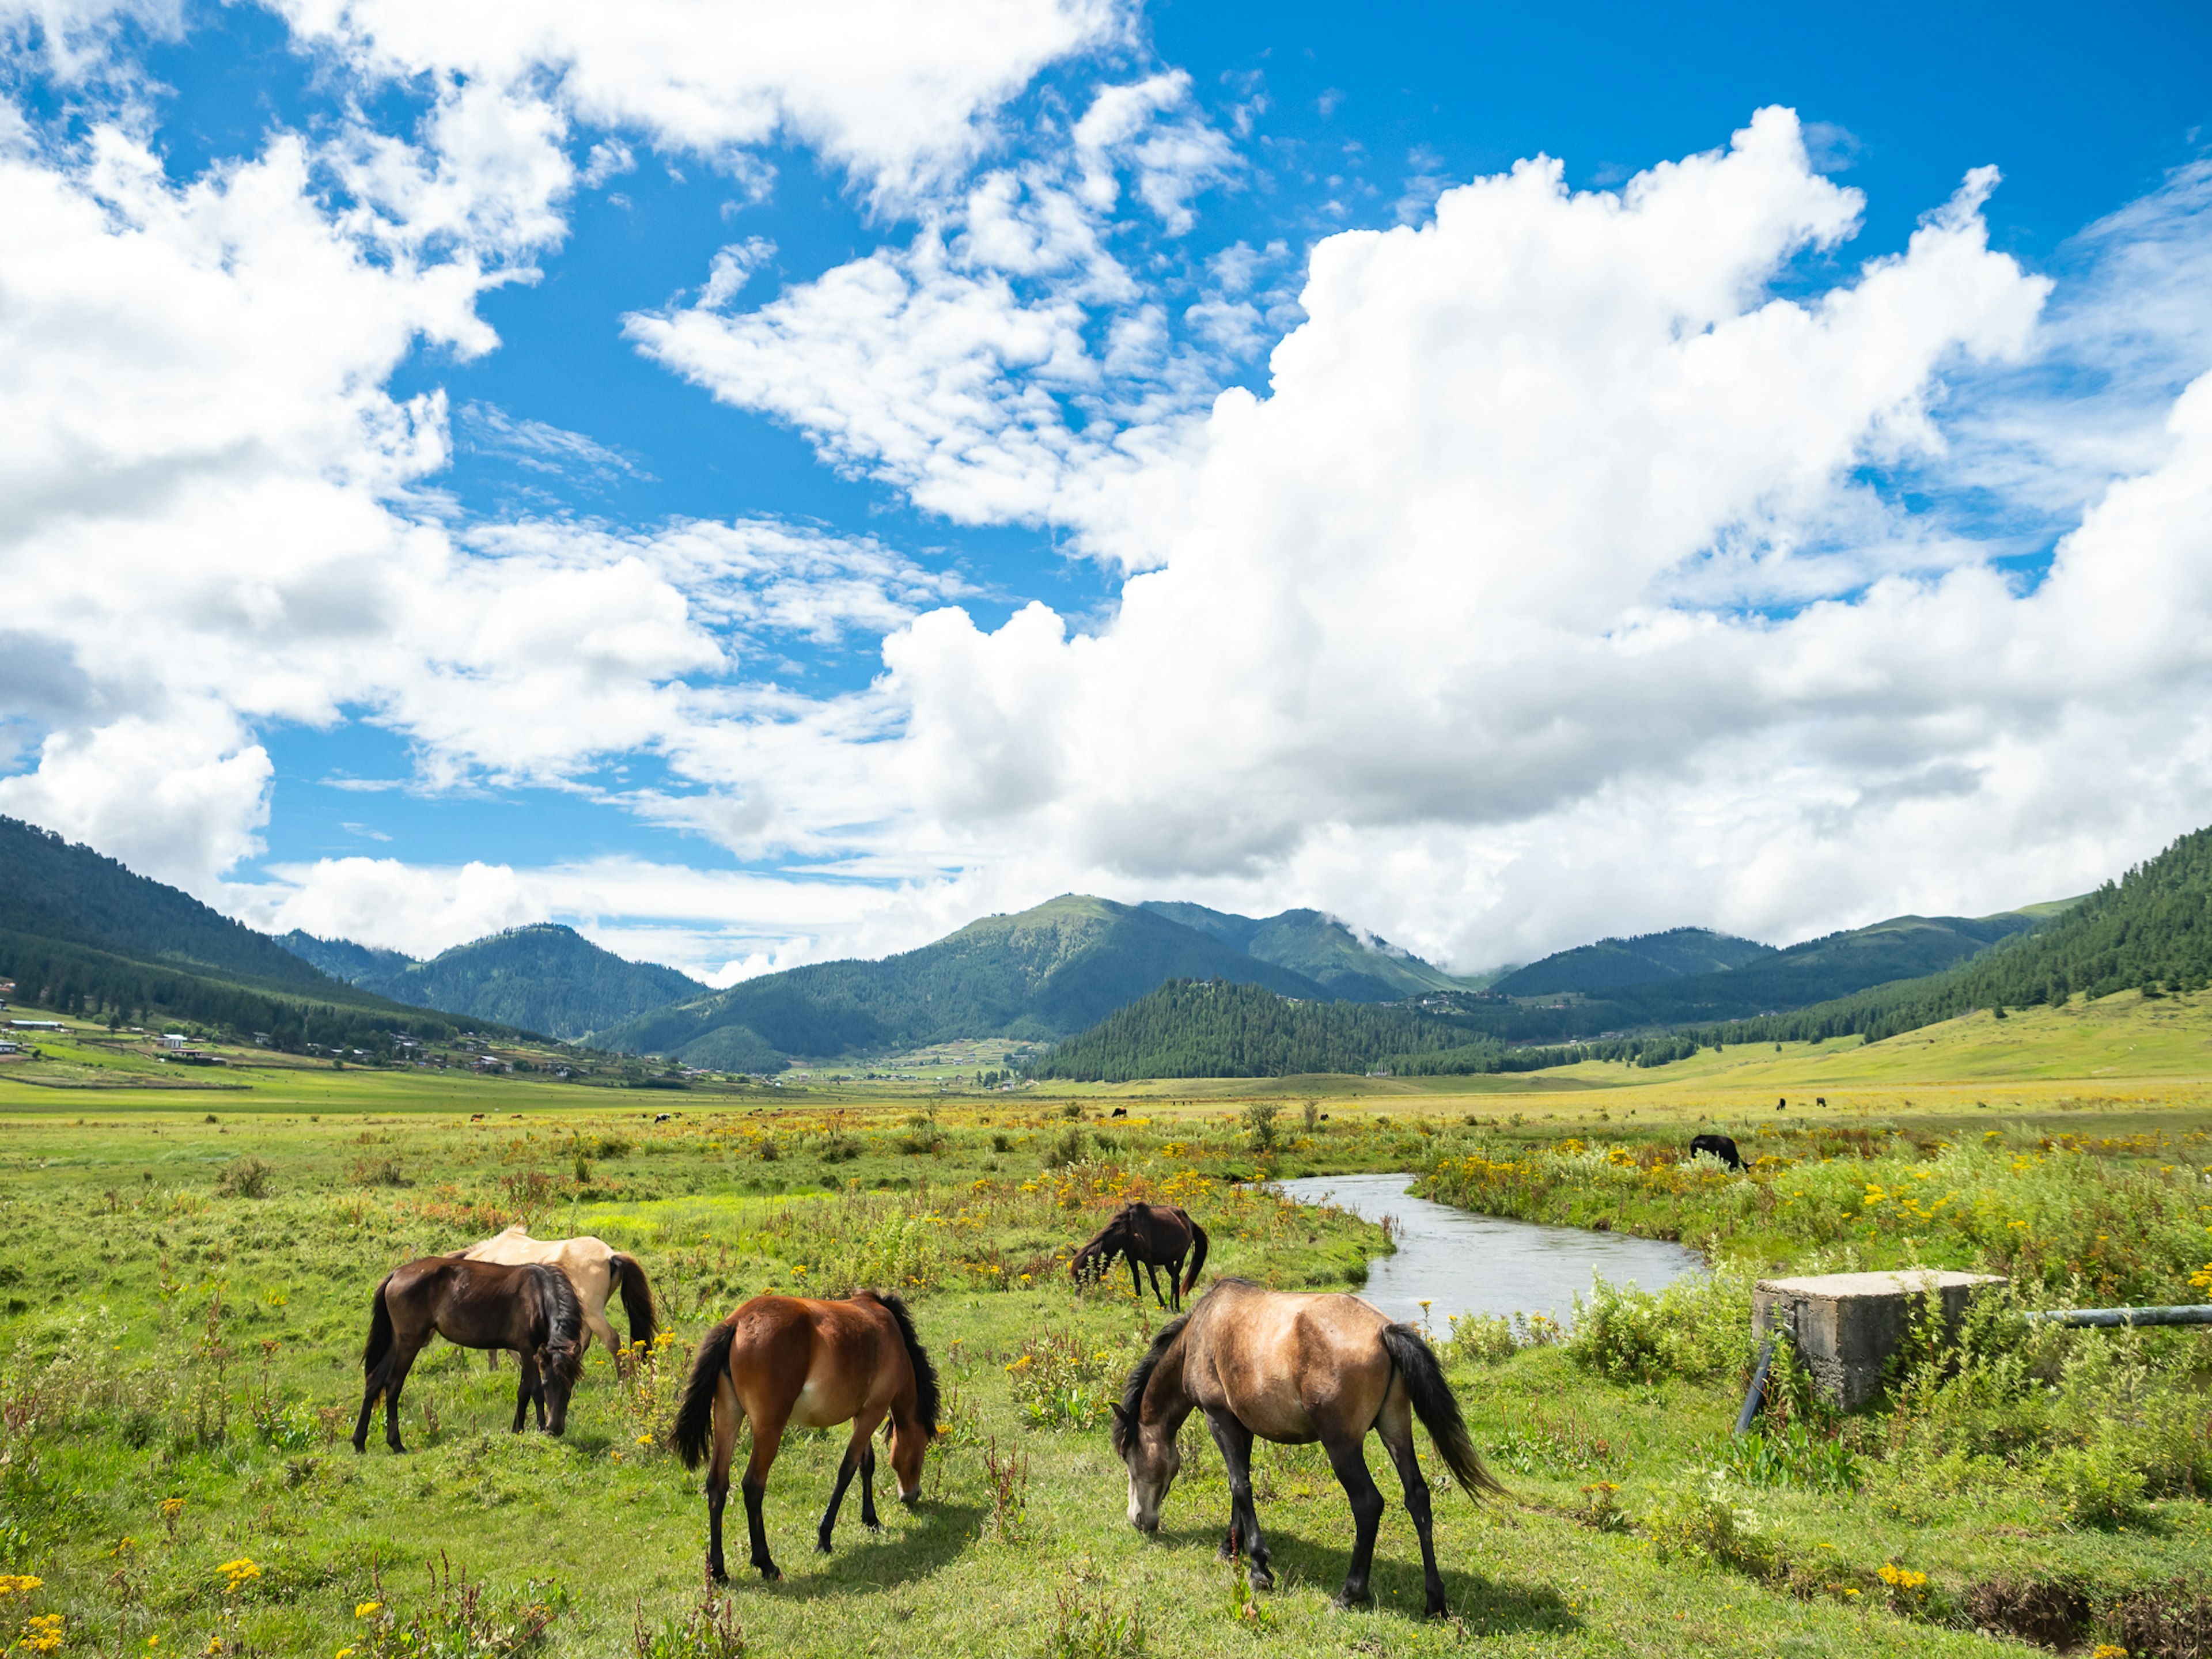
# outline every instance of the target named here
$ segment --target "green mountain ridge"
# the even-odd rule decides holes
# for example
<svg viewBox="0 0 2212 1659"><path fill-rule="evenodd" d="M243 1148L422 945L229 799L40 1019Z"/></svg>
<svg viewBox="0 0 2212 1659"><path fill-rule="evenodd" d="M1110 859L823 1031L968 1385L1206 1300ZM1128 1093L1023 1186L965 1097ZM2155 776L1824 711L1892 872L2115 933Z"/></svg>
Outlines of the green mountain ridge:
<svg viewBox="0 0 2212 1659"><path fill-rule="evenodd" d="M1504 995L1522 996L1571 992L1595 993L1623 987L1720 972L1733 972L1781 953L1773 946L1704 928L1681 927L1625 939L1609 938L1548 956L1493 981L1489 988Z"/></svg>
<svg viewBox="0 0 2212 1659"><path fill-rule="evenodd" d="M343 939L323 939L295 931L278 942L328 972L400 1003L505 1024L572 1042L707 990L700 981L662 964L630 962L590 942L565 924L542 923L510 929L458 945L427 961Z"/></svg>
<svg viewBox="0 0 2212 1659"><path fill-rule="evenodd" d="M452 1026L334 978L285 950L274 939L218 913L179 890L137 874L118 861L22 821L0 817L0 975L15 980L21 999L69 1013L136 1024L176 1021L226 1030L245 1038L265 1033L276 1047L384 1047L395 1030L429 1040L452 1035Z"/></svg>
<svg viewBox="0 0 2212 1659"><path fill-rule="evenodd" d="M1335 916L1310 908L1290 909L1264 919L1220 912L1186 902L1148 901L1139 907L1211 936L1252 957L1301 975L1342 1001L1391 1002L1426 991L1468 989L1472 982L1447 973L1376 937L1361 933Z"/></svg>
<svg viewBox="0 0 2212 1659"><path fill-rule="evenodd" d="M639 1017L598 1035L596 1041L621 1051L663 1054L698 1065L762 1071L787 1057L823 1058L885 1052L957 1038L1000 1036L1048 1041L1079 1030L1176 977L1251 981L1290 996L1325 1001L1329 994L1316 982L1146 908L1086 896L1066 895L1020 914L985 917L929 945L876 961L847 960L815 964L770 975Z"/></svg>

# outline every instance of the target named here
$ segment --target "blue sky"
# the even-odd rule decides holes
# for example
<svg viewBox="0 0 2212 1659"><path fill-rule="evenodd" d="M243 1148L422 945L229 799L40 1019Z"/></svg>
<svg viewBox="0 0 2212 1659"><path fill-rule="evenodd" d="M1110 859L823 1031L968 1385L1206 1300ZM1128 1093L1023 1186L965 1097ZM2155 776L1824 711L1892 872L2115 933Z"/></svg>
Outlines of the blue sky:
<svg viewBox="0 0 2212 1659"><path fill-rule="evenodd" d="M1469 969L1604 933L1696 922L1786 939L1908 908L1984 910L2076 890L2212 816L2212 747L2196 724L2199 457L2189 392L2205 371L2209 17L2201 7L1676 9L1066 4L823 9L701 25L680 6L484 8L453 27L422 3L0 4L9 56L15 248L0 251L0 325L27 346L12 414L38 434L5 477L10 574L39 578L0 675L0 801L246 916L422 951L546 915L715 980L835 953L890 950L1072 887L1267 910L1312 902ZM1562 168L1541 187L1505 177L1539 155Z"/></svg>

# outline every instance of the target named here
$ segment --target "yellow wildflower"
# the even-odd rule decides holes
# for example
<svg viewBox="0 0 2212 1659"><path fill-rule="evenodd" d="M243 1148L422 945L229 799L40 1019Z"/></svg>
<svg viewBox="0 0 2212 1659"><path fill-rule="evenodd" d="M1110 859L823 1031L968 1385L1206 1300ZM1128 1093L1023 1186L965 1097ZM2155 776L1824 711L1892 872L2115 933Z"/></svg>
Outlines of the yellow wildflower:
<svg viewBox="0 0 2212 1659"><path fill-rule="evenodd" d="M64 1642L64 1623L63 1615L56 1613L32 1617L24 1626L20 1645L36 1654L49 1654L59 1649Z"/></svg>
<svg viewBox="0 0 2212 1659"><path fill-rule="evenodd" d="M234 1592L247 1582L261 1576L261 1569L248 1559L242 1557L219 1565L215 1571L226 1580L226 1591Z"/></svg>
<svg viewBox="0 0 2212 1659"><path fill-rule="evenodd" d="M44 1580L36 1577L25 1575L0 1575L0 1600L13 1595L25 1595L41 1587Z"/></svg>
<svg viewBox="0 0 2212 1659"><path fill-rule="evenodd" d="M356 1619L366 1618L380 1610L384 1604L380 1601L372 1600L359 1603L355 1609Z"/></svg>

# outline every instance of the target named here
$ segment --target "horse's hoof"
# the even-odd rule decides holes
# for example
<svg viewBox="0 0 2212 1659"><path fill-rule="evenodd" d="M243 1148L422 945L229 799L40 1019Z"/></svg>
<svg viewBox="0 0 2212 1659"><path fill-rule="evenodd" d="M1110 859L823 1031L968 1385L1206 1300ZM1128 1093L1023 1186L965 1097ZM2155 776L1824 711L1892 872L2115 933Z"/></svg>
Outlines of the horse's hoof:
<svg viewBox="0 0 2212 1659"><path fill-rule="evenodd" d="M770 1564L763 1565L759 1569L762 1579L765 1582L781 1582L783 1576L778 1568Z"/></svg>
<svg viewBox="0 0 2212 1659"><path fill-rule="evenodd" d="M1333 1598L1329 1605L1333 1611L1340 1612L1371 1607L1373 1599L1370 1592L1364 1590L1356 1595L1343 1591Z"/></svg>
<svg viewBox="0 0 2212 1659"><path fill-rule="evenodd" d="M833 1553L832 1544L828 1537L818 1538L815 1551L819 1554L827 1555Z"/></svg>
<svg viewBox="0 0 2212 1659"><path fill-rule="evenodd" d="M880 1534L884 1530L880 1520L872 1519L864 1519L861 1524L865 1529L872 1533Z"/></svg>
<svg viewBox="0 0 2212 1659"><path fill-rule="evenodd" d="M1449 1608L1447 1604L1441 1601L1430 1603L1425 1610L1425 1617L1432 1620L1442 1620L1449 1618Z"/></svg>
<svg viewBox="0 0 2212 1659"><path fill-rule="evenodd" d="M1255 1590L1273 1590L1275 1587L1275 1577L1266 1567L1255 1565L1249 1572L1249 1583Z"/></svg>

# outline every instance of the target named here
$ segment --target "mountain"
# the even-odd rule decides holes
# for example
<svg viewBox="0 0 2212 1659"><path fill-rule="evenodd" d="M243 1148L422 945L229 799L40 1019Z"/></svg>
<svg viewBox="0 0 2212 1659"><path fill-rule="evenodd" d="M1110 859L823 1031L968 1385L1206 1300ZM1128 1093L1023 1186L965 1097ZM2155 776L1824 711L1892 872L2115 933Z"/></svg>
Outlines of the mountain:
<svg viewBox="0 0 2212 1659"><path fill-rule="evenodd" d="M548 923L511 929L456 946L426 962L342 939L325 940L296 931L281 940L287 949L347 981L399 1002L496 1022L573 1041L704 991L707 988L686 975L659 964L630 962L586 940L568 926Z"/></svg>
<svg viewBox="0 0 2212 1659"><path fill-rule="evenodd" d="M330 976L356 986L374 987L416 964L416 959L394 950L363 946L344 939L325 939L296 929L276 938L283 948L309 963Z"/></svg>
<svg viewBox="0 0 2212 1659"><path fill-rule="evenodd" d="M1552 955L1494 981L1489 988L1504 995L1522 996L1571 992L1595 993L1621 987L1738 969L1778 954L1773 946L1706 929L1682 927L1626 939L1607 939Z"/></svg>
<svg viewBox="0 0 2212 1659"><path fill-rule="evenodd" d="M1173 978L1250 981L1285 995L1327 1001L1321 985L1151 910L1071 894L1018 915L985 917L927 946L878 961L840 960L773 974L642 1016L598 1035L594 1041L619 1050L665 1054L696 1064L761 1071L786 1056L827 1057L899 1049L955 1038L994 1036L1050 1040L1086 1028Z"/></svg>
<svg viewBox="0 0 2212 1659"><path fill-rule="evenodd" d="M1291 970L1322 987L1339 1000L1395 1001L1430 991L1465 989L1469 984L1376 937L1359 933L1334 916L1313 909L1291 909L1266 919L1251 918L1183 902L1151 901L1139 907L1215 939L1255 958Z"/></svg>
<svg viewBox="0 0 2212 1659"><path fill-rule="evenodd" d="M276 1047L386 1047L395 1029L428 1040L452 1035L452 1028L325 974L271 939L216 912L179 890L138 875L117 861L21 821L0 817L0 975L16 980L21 1000L76 1015L110 1015L137 1024L174 1019L247 1035L265 1032Z"/></svg>

